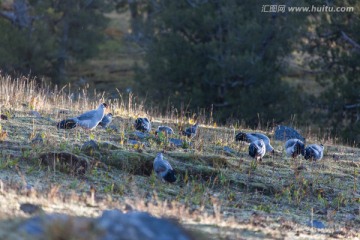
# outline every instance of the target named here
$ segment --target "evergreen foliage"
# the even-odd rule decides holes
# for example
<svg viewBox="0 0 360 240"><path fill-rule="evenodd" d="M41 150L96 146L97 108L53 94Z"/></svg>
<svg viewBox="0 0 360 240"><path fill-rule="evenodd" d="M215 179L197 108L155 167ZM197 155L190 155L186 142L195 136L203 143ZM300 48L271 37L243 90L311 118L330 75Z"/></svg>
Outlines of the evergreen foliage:
<svg viewBox="0 0 360 240"><path fill-rule="evenodd" d="M281 80L282 73L287 64L281 59L289 54L292 48L292 40L296 38L299 30L293 26L301 21L301 15L291 17L280 13L261 13L262 4L257 3L231 0L227 1L210 0L206 1L180 1L160 0L154 10L155 14L150 18L151 36L147 49L145 60L146 66L145 70L139 71L138 80L139 86L138 91L164 107L168 104L168 98L176 107L183 103L188 104L193 109L201 107L210 109L213 105L218 120L225 120L230 116L243 119L252 125L257 124L259 114L261 119L270 120L275 119L279 120L290 119L291 114L299 112L301 107L301 102L297 93Z"/></svg>
<svg viewBox="0 0 360 240"><path fill-rule="evenodd" d="M360 29L360 3L357 1L332 1L331 6L338 7L354 7L354 12L325 12L314 15L310 18L309 27L315 31L309 31L309 37L304 44L305 48L311 57L310 63L313 68L320 71L317 77L317 81L326 89L320 98L316 100L320 103L322 111L320 113L320 121L331 128L333 134L342 137L349 142L359 144L360 140L359 122L360 118L360 36L359 27Z"/></svg>
<svg viewBox="0 0 360 240"><path fill-rule="evenodd" d="M30 25L25 27L20 26L6 18L0 18L0 31L2 36L1 40L0 57L0 64L4 71L9 72L16 72L24 74L31 73L38 76L48 76L57 83L66 82L66 64L70 64L75 61L82 61L97 54L97 44L103 40L103 30L106 26L107 22L104 12L111 10L109 3L99 0L88 1L84 0L31 0L22 2L28 6L26 12L22 12L21 14L31 19ZM17 16L14 10L16 18L20 18L24 16Z"/></svg>

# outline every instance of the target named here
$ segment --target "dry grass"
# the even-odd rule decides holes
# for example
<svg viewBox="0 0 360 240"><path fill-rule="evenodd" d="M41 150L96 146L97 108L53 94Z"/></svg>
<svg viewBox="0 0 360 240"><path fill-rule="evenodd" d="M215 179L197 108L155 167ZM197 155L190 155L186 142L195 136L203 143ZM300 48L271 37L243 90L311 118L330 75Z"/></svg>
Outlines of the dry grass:
<svg viewBox="0 0 360 240"><path fill-rule="evenodd" d="M234 143L234 133L240 130L225 126L217 127L201 124L199 134L186 148L176 148L170 145L166 138L158 139L150 137L145 145L131 145L126 142L131 133L133 119L137 116L151 116L155 127L164 123L176 128L193 121L181 113L170 112L168 116L158 117L150 110L145 111L144 104L137 104L131 99L115 99L110 101L111 109L115 116L114 123L119 132L109 131L99 128L91 133L78 129L66 131L56 129L55 122L94 107L100 102L107 101L104 93L90 95L85 89L75 94L65 89L54 89L25 78L11 79L3 75L0 80L1 112L9 115L9 120L0 122L2 129L7 132L7 139L0 143L0 179L3 183L0 189L0 239L16 238L16 232L6 231L28 215L19 209L19 203L28 202L40 205L45 212L59 212L79 216L98 216L103 209L116 208L125 209L128 204L134 209L147 211L157 216L163 216L177 219L188 228L211 234L213 239L264 238L307 238L318 239L334 237L359 237L357 230L360 226L359 204L360 200L359 181L360 149L335 145L331 139L325 142L326 150L324 159L316 164L299 159L293 161L286 157L282 149L283 143L274 141L273 145L279 153L275 156L266 156L262 163L254 162L247 154L247 145ZM84 176L57 165L43 165L39 157L50 152L65 152L86 160L90 164ZM175 184L165 184L158 181L150 168L156 152L163 151L177 172L178 180ZM96 140L100 147L92 151L81 151L81 145L90 138ZM305 225L311 216L315 219L324 222L327 228L315 230ZM43 138L43 143L35 144L30 141L39 133ZM308 132L307 136L310 142L316 141L317 137ZM229 153L223 150L224 145L232 148L235 152ZM90 189L92 185L96 191L95 197L91 198ZM32 111L38 111L42 117L36 117Z"/></svg>

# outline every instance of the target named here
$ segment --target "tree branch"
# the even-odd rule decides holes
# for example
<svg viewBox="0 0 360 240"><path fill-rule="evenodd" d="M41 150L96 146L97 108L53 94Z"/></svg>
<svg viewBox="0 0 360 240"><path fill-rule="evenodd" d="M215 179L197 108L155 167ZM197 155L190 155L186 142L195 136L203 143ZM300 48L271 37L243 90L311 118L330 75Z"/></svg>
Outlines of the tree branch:
<svg viewBox="0 0 360 240"><path fill-rule="evenodd" d="M351 109L360 107L360 103L356 103L358 104L345 105L344 108L345 109Z"/></svg>
<svg viewBox="0 0 360 240"><path fill-rule="evenodd" d="M14 25L22 29L26 28L30 28L32 23L32 19L29 14L29 10L27 2L24 0L15 0L12 5L13 7L13 11L0 11L0 16L10 21Z"/></svg>
<svg viewBox="0 0 360 240"><path fill-rule="evenodd" d="M349 37L345 32L341 31L342 37L354 47L358 50L360 50L360 44L359 44Z"/></svg>

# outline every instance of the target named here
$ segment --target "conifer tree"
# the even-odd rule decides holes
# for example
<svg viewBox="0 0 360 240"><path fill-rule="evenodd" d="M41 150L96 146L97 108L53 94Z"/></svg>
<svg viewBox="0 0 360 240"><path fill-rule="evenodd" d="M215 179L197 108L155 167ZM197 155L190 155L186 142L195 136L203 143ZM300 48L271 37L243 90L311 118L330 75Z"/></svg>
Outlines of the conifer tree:
<svg viewBox="0 0 360 240"><path fill-rule="evenodd" d="M150 99L155 99L158 104L166 105L169 99L176 107L183 103L193 108L202 107L207 108L214 107L217 118L225 119L232 116L247 120L251 124L256 124L259 115L266 120L290 118L290 114L295 113L298 100L297 95L281 79L281 74L287 64L281 59L289 54L292 48L291 40L297 36L298 28L293 25L302 22L301 15L289 16L283 13L267 13L261 12L262 4L253 1L185 0L178 1L160 0L152 11L150 38L146 50L145 62L146 68L139 71L138 80L139 86L138 91Z"/></svg>

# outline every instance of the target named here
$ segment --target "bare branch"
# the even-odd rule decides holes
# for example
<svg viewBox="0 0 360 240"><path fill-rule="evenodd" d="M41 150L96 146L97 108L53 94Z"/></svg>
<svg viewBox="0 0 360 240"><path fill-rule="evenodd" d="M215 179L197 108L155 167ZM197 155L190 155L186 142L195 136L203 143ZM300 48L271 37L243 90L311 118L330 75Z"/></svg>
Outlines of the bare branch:
<svg viewBox="0 0 360 240"><path fill-rule="evenodd" d="M341 31L342 37L347 41L354 47L358 50L360 50L360 44L359 44L349 37L345 32Z"/></svg>
<svg viewBox="0 0 360 240"><path fill-rule="evenodd" d="M208 0L186 0L189 5L193 8L195 8L199 6L200 5L204 4L208 2Z"/></svg>
<svg viewBox="0 0 360 240"><path fill-rule="evenodd" d="M1 16L6 19L12 22L13 24L16 20L16 17L14 13L13 12L5 11L0 11L0 16Z"/></svg>
<svg viewBox="0 0 360 240"><path fill-rule="evenodd" d="M187 0L187 2L192 8L196 8L197 7L196 3L195 3L191 0Z"/></svg>
<svg viewBox="0 0 360 240"><path fill-rule="evenodd" d="M351 109L360 107L360 103L356 103L358 104L345 105L344 108L347 109Z"/></svg>
<svg viewBox="0 0 360 240"><path fill-rule="evenodd" d="M27 2L24 0L15 0L12 5L14 10L12 11L0 11L0 16L10 21L14 25L20 28L30 28L32 23L32 19L29 14L29 8Z"/></svg>

